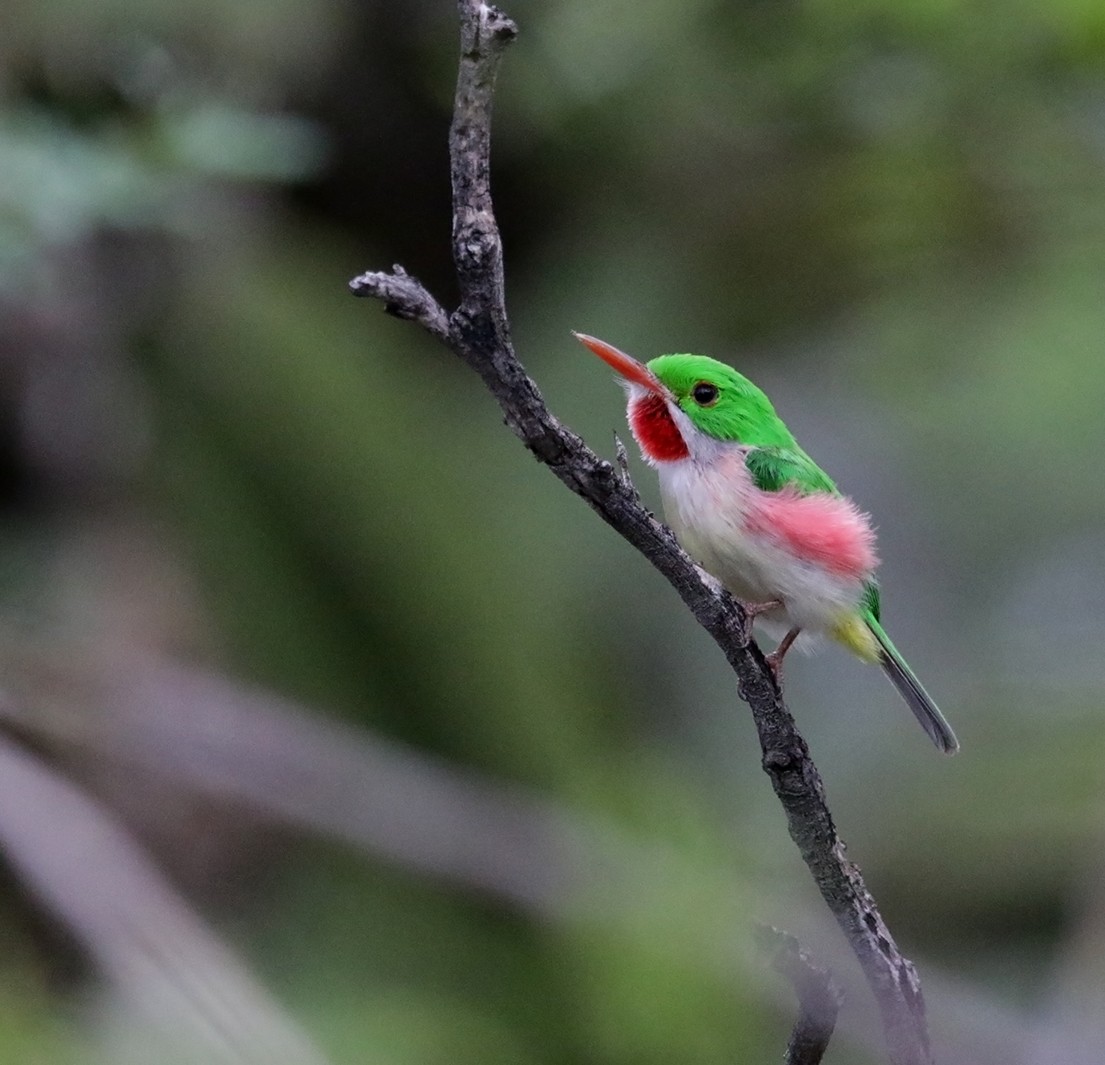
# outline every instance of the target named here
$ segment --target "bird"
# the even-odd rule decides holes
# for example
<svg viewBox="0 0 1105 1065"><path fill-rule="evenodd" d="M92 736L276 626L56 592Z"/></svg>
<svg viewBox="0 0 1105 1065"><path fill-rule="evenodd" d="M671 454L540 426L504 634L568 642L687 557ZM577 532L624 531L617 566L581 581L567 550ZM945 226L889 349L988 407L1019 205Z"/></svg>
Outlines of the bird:
<svg viewBox="0 0 1105 1065"><path fill-rule="evenodd" d="M801 448L763 391L737 370L715 358L693 354L664 354L644 364L596 337L574 332L577 339L618 373L627 393L627 420L645 461L657 471L665 518L681 545L696 562L742 602L748 619L761 618L786 634L766 660L779 682L783 658L799 637L804 644L817 635L830 637L866 662L878 663L938 749L952 755L960 748L955 733L882 627L875 535L870 519Z"/></svg>

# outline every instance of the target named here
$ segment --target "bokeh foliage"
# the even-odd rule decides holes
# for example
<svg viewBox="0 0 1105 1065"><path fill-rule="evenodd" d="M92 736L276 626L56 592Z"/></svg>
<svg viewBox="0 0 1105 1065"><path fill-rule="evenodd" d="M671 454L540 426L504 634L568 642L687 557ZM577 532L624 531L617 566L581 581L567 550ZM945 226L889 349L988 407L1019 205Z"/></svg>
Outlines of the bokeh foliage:
<svg viewBox="0 0 1105 1065"><path fill-rule="evenodd" d="M0 53L0 298L4 311L4 581L11 609L88 638L114 618L126 639L218 663L227 671L617 825L634 840L672 848L673 876L643 887L620 927L580 921L557 929L364 858L301 840L254 856L247 905L207 901L336 1061L752 1061L777 1053L788 1022L745 952L749 919L816 925L818 911L780 821L723 664L660 580L516 446L473 376L414 329L348 297L347 278L399 260L447 298L451 294L446 139L456 44L453 6L303 0L121 4L12 4ZM567 333L584 328L641 355L692 349L727 358L764 384L801 440L879 520L888 626L959 729L964 755L938 762L886 687L835 652L791 664L787 692L826 775L836 816L909 953L970 977L1017 1007L1047 998L1044 961L1061 950L1098 859L1105 682L1100 576L1105 562L1103 228L1105 217L1105 12L1089 3L986 7L947 0L763 3L554 0L511 8L523 31L500 77L494 162L516 344L556 411L602 449L621 420L619 393ZM13 919L0 972L0 1048L21 1060L61 1061L75 995L36 978L35 936ZM165 553L187 594L159 569L136 591L101 577L105 549L126 558ZM730 968L710 954L723 927Z"/></svg>

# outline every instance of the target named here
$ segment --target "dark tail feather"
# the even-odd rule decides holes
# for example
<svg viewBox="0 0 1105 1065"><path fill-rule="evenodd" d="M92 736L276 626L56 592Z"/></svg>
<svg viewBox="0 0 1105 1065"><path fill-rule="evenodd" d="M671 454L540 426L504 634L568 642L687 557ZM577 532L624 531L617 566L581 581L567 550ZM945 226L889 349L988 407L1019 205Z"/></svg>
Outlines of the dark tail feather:
<svg viewBox="0 0 1105 1065"><path fill-rule="evenodd" d="M867 617L867 624L881 647L880 664L921 725L937 747L945 754L955 754L959 749L958 741L951 727L878 623L873 618Z"/></svg>

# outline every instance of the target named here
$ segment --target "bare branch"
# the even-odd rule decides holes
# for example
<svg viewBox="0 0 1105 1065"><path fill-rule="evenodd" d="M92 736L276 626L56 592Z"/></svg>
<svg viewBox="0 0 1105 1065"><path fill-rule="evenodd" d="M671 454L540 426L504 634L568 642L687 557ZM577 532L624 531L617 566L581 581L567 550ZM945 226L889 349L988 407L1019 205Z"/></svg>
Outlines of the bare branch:
<svg viewBox="0 0 1105 1065"><path fill-rule="evenodd" d="M892 1065L929 1065L932 1061L920 983L912 963L901 954L859 872L848 859L826 803L821 777L750 632L742 607L680 549L671 532L642 506L632 483L554 417L513 351L504 299L502 248L490 194L490 132L492 93L501 52L517 33L514 24L497 9L477 0L458 0L461 22L461 52L450 147L453 190L453 250L461 291L461 305L450 317L447 338L417 313L407 313L446 341L451 350L476 371L500 404L507 424L531 452L664 574L699 622L717 642L737 676L739 694L751 708L761 744L764 768L785 811L789 830L824 899L850 943L879 1006ZM367 285L358 294L379 295ZM415 311L415 302L401 306Z"/></svg>
<svg viewBox="0 0 1105 1065"><path fill-rule="evenodd" d="M449 325L447 313L417 279L407 273L399 264L392 267L392 272L368 272L353 279L349 284L354 295L379 299L385 304L385 310L396 317L417 322L433 335L445 342L449 341Z"/></svg>
<svg viewBox="0 0 1105 1065"><path fill-rule="evenodd" d="M504 295L501 241L493 211L490 183L491 118L494 86L501 54L517 33L516 25L496 7L474 0L461 0L461 50L450 140L451 173L453 196L453 248L461 294L461 315L473 322L490 319L500 343L509 336Z"/></svg>
<svg viewBox="0 0 1105 1065"><path fill-rule="evenodd" d="M788 1065L819 1065L834 1031L839 1010L843 1002L843 993L830 972L816 965L795 937L772 927L765 926L760 929L761 944L771 952L773 967L792 983L799 1005L799 1016L792 1030L784 1061Z"/></svg>

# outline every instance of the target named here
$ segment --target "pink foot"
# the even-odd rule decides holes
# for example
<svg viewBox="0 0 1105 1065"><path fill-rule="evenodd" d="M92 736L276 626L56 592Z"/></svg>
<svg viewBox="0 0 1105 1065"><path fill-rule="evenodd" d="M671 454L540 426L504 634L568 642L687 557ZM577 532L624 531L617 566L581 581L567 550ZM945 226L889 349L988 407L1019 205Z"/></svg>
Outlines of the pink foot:
<svg viewBox="0 0 1105 1065"><path fill-rule="evenodd" d="M774 610L783 608L783 603L779 600L772 600L764 602L752 603L741 601L741 606L745 615L744 639L749 642L752 637L753 622L756 617Z"/></svg>
<svg viewBox="0 0 1105 1065"><path fill-rule="evenodd" d="M800 628L792 628L782 639L774 651L765 656L765 660L773 675L777 686L782 691L782 682L781 669L784 656L793 644L800 632Z"/></svg>
<svg viewBox="0 0 1105 1065"><path fill-rule="evenodd" d="M763 602L757 603L752 603L741 601L741 606L750 619L774 610L783 608L783 603L779 600L771 600Z"/></svg>

